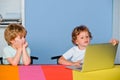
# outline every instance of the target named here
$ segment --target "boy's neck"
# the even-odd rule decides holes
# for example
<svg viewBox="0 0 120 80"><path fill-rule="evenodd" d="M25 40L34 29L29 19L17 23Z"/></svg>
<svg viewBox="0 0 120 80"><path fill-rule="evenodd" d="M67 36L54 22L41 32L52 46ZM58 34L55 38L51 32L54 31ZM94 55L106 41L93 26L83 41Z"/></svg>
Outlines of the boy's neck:
<svg viewBox="0 0 120 80"><path fill-rule="evenodd" d="M81 50L85 50L86 48L87 47L79 46L77 47Z"/></svg>

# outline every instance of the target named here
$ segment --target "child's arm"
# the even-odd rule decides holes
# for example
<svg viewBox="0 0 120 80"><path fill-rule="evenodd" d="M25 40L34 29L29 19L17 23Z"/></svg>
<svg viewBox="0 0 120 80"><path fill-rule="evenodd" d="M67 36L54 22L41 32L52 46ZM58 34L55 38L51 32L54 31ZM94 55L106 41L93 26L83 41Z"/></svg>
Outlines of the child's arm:
<svg viewBox="0 0 120 80"><path fill-rule="evenodd" d="M25 40L26 39L20 39L16 38L15 41L14 40L12 46L15 50L16 48L16 53L14 57L11 57L7 58L8 62L13 65L18 65L20 61L20 58L22 55L23 59L23 64L28 65L30 62L30 58L27 53L26 48L28 44L27 43ZM25 42L25 43L24 44L24 42Z"/></svg>
<svg viewBox="0 0 120 80"><path fill-rule="evenodd" d="M22 54L22 46L23 42L20 40L17 40L13 41L13 42L11 46L15 49L16 49L16 53L14 57L11 57L7 58L8 62L13 65L18 65L20 60L20 58Z"/></svg>
<svg viewBox="0 0 120 80"><path fill-rule="evenodd" d="M61 56L58 61L59 64L66 65L71 65L80 66L80 61L74 62L72 62L67 60L62 56Z"/></svg>
<svg viewBox="0 0 120 80"><path fill-rule="evenodd" d="M23 52L22 56L23 64L25 65L29 65L31 61L30 56L29 56L27 51L26 50L26 46L27 48L28 44L25 40L25 39L22 40L24 41L23 48Z"/></svg>
<svg viewBox="0 0 120 80"><path fill-rule="evenodd" d="M27 52L25 48L23 50L22 58L24 66L25 65L29 65L31 61L30 57Z"/></svg>
<svg viewBox="0 0 120 80"><path fill-rule="evenodd" d="M17 50L17 51L14 57L10 58L12 57L7 58L7 60L11 65L15 65L15 66L19 64L20 59L22 51L22 49L21 49Z"/></svg>

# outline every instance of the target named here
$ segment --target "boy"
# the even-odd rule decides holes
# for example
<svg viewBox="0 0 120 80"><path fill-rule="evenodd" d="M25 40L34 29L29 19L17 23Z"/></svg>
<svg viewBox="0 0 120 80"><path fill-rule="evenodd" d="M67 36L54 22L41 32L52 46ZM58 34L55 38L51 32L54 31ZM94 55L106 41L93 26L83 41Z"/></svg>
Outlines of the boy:
<svg viewBox="0 0 120 80"><path fill-rule="evenodd" d="M86 48L90 43L90 41L92 38L91 32L89 30L85 25L80 25L82 26L78 26L73 30L72 35L72 41L74 45L77 45L75 46L70 49L59 58L58 63L60 64L67 65L71 65L80 66L80 63L83 63L83 59L85 54ZM117 40L113 39L112 38L111 42L114 46L115 45L119 42Z"/></svg>
<svg viewBox="0 0 120 80"><path fill-rule="evenodd" d="M19 64L29 65L31 61L30 56L30 47L29 49L28 44L25 38L27 33L27 32L23 26L18 24L10 24L5 30L4 35L5 39L8 44L8 46L4 48L3 61L4 64L18 65Z"/></svg>

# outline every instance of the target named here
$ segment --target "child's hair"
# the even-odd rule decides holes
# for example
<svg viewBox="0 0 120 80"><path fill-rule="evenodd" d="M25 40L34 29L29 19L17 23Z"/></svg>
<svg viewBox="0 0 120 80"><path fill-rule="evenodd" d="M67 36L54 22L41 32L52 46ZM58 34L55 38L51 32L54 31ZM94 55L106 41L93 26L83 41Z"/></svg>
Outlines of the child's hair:
<svg viewBox="0 0 120 80"><path fill-rule="evenodd" d="M9 24L7 28L6 28L4 33L4 37L8 44L9 45L11 45L11 42L10 41L15 39L18 35L19 36L22 38L22 37L26 37L27 31L26 30L22 25L18 24Z"/></svg>
<svg viewBox="0 0 120 80"><path fill-rule="evenodd" d="M88 26L82 25L75 27L72 33L72 43L75 45L77 45L75 41L76 41L77 37L80 33L84 31L88 32L90 39L92 39L92 35L88 28L86 27Z"/></svg>

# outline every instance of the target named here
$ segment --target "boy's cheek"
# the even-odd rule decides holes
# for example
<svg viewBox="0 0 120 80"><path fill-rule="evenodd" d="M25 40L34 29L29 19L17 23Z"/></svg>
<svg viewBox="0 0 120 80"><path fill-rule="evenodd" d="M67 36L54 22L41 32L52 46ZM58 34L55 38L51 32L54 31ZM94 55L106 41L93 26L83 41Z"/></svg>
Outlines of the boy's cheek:
<svg viewBox="0 0 120 80"><path fill-rule="evenodd" d="M22 38L22 41L24 44L26 40L24 39L26 38Z"/></svg>
<svg viewBox="0 0 120 80"><path fill-rule="evenodd" d="M15 44L23 44L23 43L22 39L16 39L15 42Z"/></svg>
<svg viewBox="0 0 120 80"><path fill-rule="evenodd" d="M15 41L20 41L20 39L19 38L15 38Z"/></svg>

